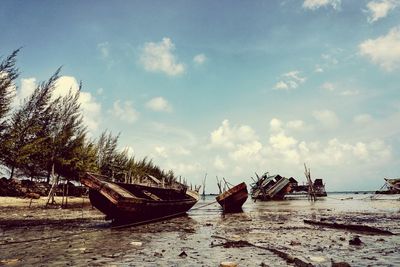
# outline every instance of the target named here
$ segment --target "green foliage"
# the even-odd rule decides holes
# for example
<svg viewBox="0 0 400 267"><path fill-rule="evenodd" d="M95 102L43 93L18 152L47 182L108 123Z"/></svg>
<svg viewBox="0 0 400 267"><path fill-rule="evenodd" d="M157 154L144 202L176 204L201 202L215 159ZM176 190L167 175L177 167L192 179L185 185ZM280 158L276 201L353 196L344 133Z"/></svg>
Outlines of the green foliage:
<svg viewBox="0 0 400 267"><path fill-rule="evenodd" d="M67 95L54 98L53 93L56 83L59 78L60 69L46 82L41 82L19 108L15 108L7 120L5 118L9 112L14 90L15 80L18 76L18 71L15 66L18 49L0 63L0 157L1 163L11 169L11 179L17 171L31 178L47 178L48 182L53 165L55 173L70 180L79 180L87 172L97 172L117 181L128 182L147 182L156 179L169 186L177 182L172 171L166 172L146 158L138 160L128 155L128 150L120 151L118 147L119 134L115 136L110 132L104 131L99 137L97 141L89 140L86 133L86 128L83 123L79 100L82 84L77 92L70 90Z"/></svg>
<svg viewBox="0 0 400 267"><path fill-rule="evenodd" d="M38 134L44 126L43 121L50 111L50 102L51 94L54 89L56 80L58 79L60 69L58 69L54 75L46 82L41 84L36 87L32 95L25 101L21 107L13 112L5 130L3 136L4 140L2 148L2 162L11 169L11 178L13 177L15 168L23 169L24 167L32 175L30 172L34 171L36 153L45 143L49 137Z"/></svg>
<svg viewBox="0 0 400 267"><path fill-rule="evenodd" d="M15 65L16 63L16 57L20 49L17 49L0 63L0 132L3 126L3 121L10 109L10 105L14 95L13 92L14 83L18 76L18 70Z"/></svg>

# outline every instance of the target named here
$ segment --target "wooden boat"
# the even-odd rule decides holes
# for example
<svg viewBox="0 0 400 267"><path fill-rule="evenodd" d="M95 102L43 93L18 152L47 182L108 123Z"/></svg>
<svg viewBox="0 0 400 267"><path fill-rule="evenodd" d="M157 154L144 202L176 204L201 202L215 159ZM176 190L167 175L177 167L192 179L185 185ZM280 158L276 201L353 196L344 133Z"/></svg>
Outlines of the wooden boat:
<svg viewBox="0 0 400 267"><path fill-rule="evenodd" d="M221 206L225 212L230 212L241 211L242 207L243 203L244 204L248 197L248 193L246 184L243 182L218 195L216 198L217 201Z"/></svg>
<svg viewBox="0 0 400 267"><path fill-rule="evenodd" d="M199 194L194 191L188 190L186 186L182 185L176 188L166 188L150 186L105 181L101 176L91 173L87 173L81 180L82 184L89 188L89 198L92 205L106 215L106 219L110 219L116 222L138 222L160 218L160 219L170 217L181 215L185 213L196 204L199 199Z"/></svg>

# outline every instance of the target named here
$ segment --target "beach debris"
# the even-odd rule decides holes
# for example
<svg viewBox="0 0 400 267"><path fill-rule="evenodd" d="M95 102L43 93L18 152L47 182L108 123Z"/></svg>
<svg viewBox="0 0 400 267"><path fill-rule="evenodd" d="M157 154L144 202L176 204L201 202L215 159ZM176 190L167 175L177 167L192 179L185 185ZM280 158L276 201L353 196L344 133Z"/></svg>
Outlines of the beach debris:
<svg viewBox="0 0 400 267"><path fill-rule="evenodd" d="M132 246L141 247L143 243L139 241L133 241L130 243Z"/></svg>
<svg viewBox="0 0 400 267"><path fill-rule="evenodd" d="M188 256L186 252L184 251L182 251L179 255L179 257L184 258L186 258Z"/></svg>
<svg viewBox="0 0 400 267"><path fill-rule="evenodd" d="M328 261L327 258L326 258L322 256L311 256L309 257L311 261L318 263L322 263Z"/></svg>
<svg viewBox="0 0 400 267"><path fill-rule="evenodd" d="M237 267L238 265L238 264L234 262L230 262L226 261L228 262L221 262L219 266L222 267Z"/></svg>
<svg viewBox="0 0 400 267"><path fill-rule="evenodd" d="M301 245L301 242L296 240L292 240L290 243L291 246L296 246Z"/></svg>
<svg viewBox="0 0 400 267"><path fill-rule="evenodd" d="M286 262L295 264L294 265L294 266L303 267L313 267L314 265L301 259L298 257L294 257L287 253L277 249L271 246L272 245L264 246L256 245L244 240L239 241L235 241L224 237L214 235L210 237L224 240L228 242L225 243L231 244L239 244L254 247L272 252L272 253L285 260ZM213 246L217 246L219 245L215 245Z"/></svg>
<svg viewBox="0 0 400 267"><path fill-rule="evenodd" d="M372 233L386 235L393 235L395 234L387 230L384 230L369 226L356 224L347 224L331 223L318 221L312 220L304 220L304 223L314 225L338 229L342 229L355 231Z"/></svg>
<svg viewBox="0 0 400 267"><path fill-rule="evenodd" d="M10 266L20 264L21 260L19 259L3 259L5 260L0 260L0 265L3 266L3 265L6 266Z"/></svg>
<svg viewBox="0 0 400 267"><path fill-rule="evenodd" d="M357 236L353 237L355 238L349 240L349 244L352 245L359 246L363 244L363 243L359 237Z"/></svg>
<svg viewBox="0 0 400 267"><path fill-rule="evenodd" d="M154 257L163 257L163 254L159 252L155 252L154 255Z"/></svg>

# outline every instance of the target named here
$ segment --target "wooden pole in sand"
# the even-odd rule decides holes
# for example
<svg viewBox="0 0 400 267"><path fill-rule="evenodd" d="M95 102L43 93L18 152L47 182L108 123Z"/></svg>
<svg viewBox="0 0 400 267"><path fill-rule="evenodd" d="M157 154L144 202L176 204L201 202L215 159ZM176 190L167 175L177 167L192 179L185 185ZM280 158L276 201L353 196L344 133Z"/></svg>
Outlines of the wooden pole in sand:
<svg viewBox="0 0 400 267"><path fill-rule="evenodd" d="M48 199L46 204L46 208L49 204L51 199L51 204L53 204L55 203L54 196L56 192L56 190L58 183L58 176L55 176L54 173L54 164L53 162L52 168L52 172L51 174L53 182L52 186L49 192Z"/></svg>

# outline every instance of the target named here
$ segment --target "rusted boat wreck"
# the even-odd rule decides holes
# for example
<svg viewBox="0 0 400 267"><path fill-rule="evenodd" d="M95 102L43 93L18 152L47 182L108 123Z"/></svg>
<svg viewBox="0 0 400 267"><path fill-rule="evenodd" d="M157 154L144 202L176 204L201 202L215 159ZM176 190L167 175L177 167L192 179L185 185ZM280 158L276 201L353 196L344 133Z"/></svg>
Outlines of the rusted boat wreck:
<svg viewBox="0 0 400 267"><path fill-rule="evenodd" d="M224 211L225 212L237 212L242 210L242 206L246 201L248 197L248 193L246 184L243 182L223 192L216 197L217 202L220 204Z"/></svg>
<svg viewBox="0 0 400 267"><path fill-rule="evenodd" d="M139 222L159 218L166 218L181 215L185 213L196 204L199 199L199 194L195 191L189 190L187 186L180 184L178 186L167 188L134 184L123 183L107 181L104 177L91 173L87 173L81 180L82 184L89 188L89 198L92 205L106 215L106 219L110 219L117 223L124 222Z"/></svg>
<svg viewBox="0 0 400 267"><path fill-rule="evenodd" d="M400 194L400 178L395 179L391 179L385 178L384 177L385 183L380 190L376 191L375 194Z"/></svg>
<svg viewBox="0 0 400 267"><path fill-rule="evenodd" d="M252 185L251 195L254 200L264 200L262 201L271 200L283 200L285 196L290 190L290 183L289 179L281 176L279 174L275 175L271 175L270 176L268 172L260 177L257 175L258 180Z"/></svg>

